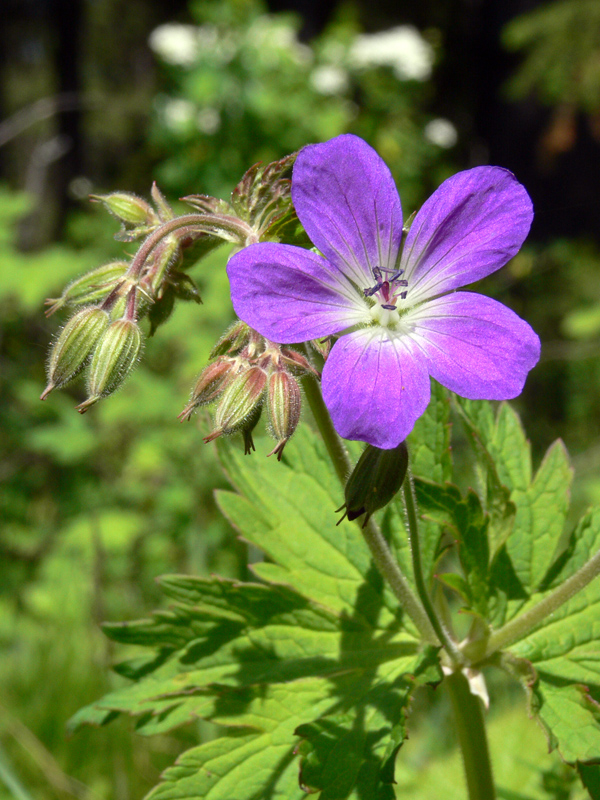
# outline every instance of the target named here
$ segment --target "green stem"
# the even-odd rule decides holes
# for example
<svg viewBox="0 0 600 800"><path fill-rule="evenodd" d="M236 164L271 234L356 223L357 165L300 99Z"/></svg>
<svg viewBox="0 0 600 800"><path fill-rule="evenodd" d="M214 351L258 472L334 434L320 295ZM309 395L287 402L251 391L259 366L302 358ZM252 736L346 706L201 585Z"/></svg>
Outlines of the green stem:
<svg viewBox="0 0 600 800"><path fill-rule="evenodd" d="M371 519L361 531L378 569L400 602L403 609L413 622L425 640L429 643L437 645L440 643L427 614L402 573L376 523ZM352 463L341 439L336 432L322 397L319 385L314 378L308 376L304 382L304 388L313 416L318 427L340 482L344 486L352 470Z"/></svg>
<svg viewBox="0 0 600 800"><path fill-rule="evenodd" d="M577 593L583 589L596 577L600 574L600 550L585 565L532 608L515 618L490 636L484 658L488 657L497 651L525 637L532 629L555 611Z"/></svg>
<svg viewBox="0 0 600 800"><path fill-rule="evenodd" d="M437 614L431 601L425 582L423 574L421 553L417 514L412 477L409 470L403 485L404 499L408 525L409 540L411 549L413 568L417 592L437 637L444 647L452 662L457 665L464 665L466 661L465 657Z"/></svg>
<svg viewBox="0 0 600 800"><path fill-rule="evenodd" d="M468 791L469 800L494 800L496 796L493 780L481 699L470 692L468 680L459 670L451 674L444 682L450 696L458 739L462 755Z"/></svg>

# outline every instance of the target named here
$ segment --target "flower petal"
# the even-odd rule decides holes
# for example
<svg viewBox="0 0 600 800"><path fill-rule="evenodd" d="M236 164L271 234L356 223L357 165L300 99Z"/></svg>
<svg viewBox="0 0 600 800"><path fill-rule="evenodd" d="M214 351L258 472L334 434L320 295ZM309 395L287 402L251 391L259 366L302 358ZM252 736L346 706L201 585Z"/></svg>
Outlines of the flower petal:
<svg viewBox="0 0 600 800"><path fill-rule="evenodd" d="M372 267L397 268L402 237L402 214L399 196L389 169L375 151L363 140L351 134L344 134L322 144L310 145L301 150L294 166L292 182L292 198L299 218L312 242L331 262L351 277L361 290L374 284Z"/></svg>
<svg viewBox="0 0 600 800"><path fill-rule="evenodd" d="M427 302L402 318L413 328L412 338L422 350L426 358L430 375L458 395L471 399L510 399L520 394L529 371L540 358L540 340L528 324L507 307L487 297L475 293L459 292Z"/></svg>
<svg viewBox="0 0 600 800"><path fill-rule="evenodd" d="M258 243L245 248L230 259L227 269L231 287L231 296L236 315L264 336L278 343L296 343L332 334L368 319L367 307L353 287L320 256L298 247L272 243Z"/></svg>
<svg viewBox="0 0 600 800"><path fill-rule="evenodd" d="M482 278L502 267L520 248L529 230L533 216L532 203L525 189L508 170L497 167L478 167L457 174L445 181L424 204L413 221L405 243L402 262L409 285L408 300L411 304L469 284Z"/></svg>
<svg viewBox="0 0 600 800"><path fill-rule="evenodd" d="M323 396L337 431L343 438L364 441L382 449L394 448L406 438L427 406L430 398L430 384L425 362L414 346L409 337L397 337L380 328L367 328L341 337L335 344L325 364L322 377Z"/></svg>

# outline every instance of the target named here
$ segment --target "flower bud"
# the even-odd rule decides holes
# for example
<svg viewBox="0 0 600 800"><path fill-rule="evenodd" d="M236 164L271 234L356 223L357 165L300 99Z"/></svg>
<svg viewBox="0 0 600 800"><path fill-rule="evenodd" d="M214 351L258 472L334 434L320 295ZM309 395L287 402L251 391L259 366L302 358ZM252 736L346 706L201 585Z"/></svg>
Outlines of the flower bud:
<svg viewBox="0 0 600 800"><path fill-rule="evenodd" d="M221 357L207 366L200 375L195 385L189 402L181 413L178 418L182 421L188 420L193 412L197 407L209 404L219 398L233 379L239 367L237 360Z"/></svg>
<svg viewBox="0 0 600 800"><path fill-rule="evenodd" d="M156 206L160 220L163 222L174 218L174 212L157 186L156 182L153 182L151 192L151 196Z"/></svg>
<svg viewBox="0 0 600 800"><path fill-rule="evenodd" d="M99 308L95 307L87 307L79 311L70 318L62 330L51 351L48 363L48 384L40 399L44 400L53 389L62 387L77 375L84 366L98 341L108 326L109 320L107 313Z"/></svg>
<svg viewBox="0 0 600 800"><path fill-rule="evenodd" d="M247 345L250 337L250 328L243 322L238 320L230 326L216 344L210 354L210 358L227 353L237 352Z"/></svg>
<svg viewBox="0 0 600 800"><path fill-rule="evenodd" d="M88 373L88 399L76 407L82 414L101 398L114 392L124 381L135 365L142 345L142 340L140 328L133 320L121 319L110 323L99 342L93 354Z"/></svg>
<svg viewBox="0 0 600 800"><path fill-rule="evenodd" d="M370 445L366 446L346 484L345 493L345 504L338 511L345 507L345 512L338 524L347 516L349 520L353 520L365 513L364 528L373 513L388 504L399 490L405 478L408 466L408 451L404 441L395 448L383 450Z"/></svg>
<svg viewBox="0 0 600 800"><path fill-rule="evenodd" d="M105 195L90 195L90 199L100 202L116 217L124 223L131 225L158 224L159 221L155 213L150 204L133 194L122 192L115 192Z"/></svg>
<svg viewBox="0 0 600 800"><path fill-rule="evenodd" d="M270 430L273 436L277 441L277 445L269 455L277 454L277 459L281 460L283 450L287 442L295 431L300 418L301 404L301 394L299 385L296 379L287 372L282 370L278 370L271 373L268 380L267 399L267 407Z"/></svg>
<svg viewBox="0 0 600 800"><path fill-rule="evenodd" d="M283 360L287 365L297 369L304 374L312 374L319 378L320 378L320 373L314 368L306 357L300 353L288 347L282 346L280 350L281 356Z"/></svg>
<svg viewBox="0 0 600 800"><path fill-rule="evenodd" d="M223 434L231 433L242 427L257 410L261 404L267 380L267 376L264 370L257 366L253 366L238 374L223 393L215 413L215 419L216 429L203 440L209 442Z"/></svg>
<svg viewBox="0 0 600 800"><path fill-rule="evenodd" d="M129 267L129 263L124 261L116 261L101 266L87 273L69 284L63 292L60 298L52 298L45 301L49 307L46 311L46 316L50 316L61 307L68 304L75 305L85 305L101 301L114 289Z"/></svg>

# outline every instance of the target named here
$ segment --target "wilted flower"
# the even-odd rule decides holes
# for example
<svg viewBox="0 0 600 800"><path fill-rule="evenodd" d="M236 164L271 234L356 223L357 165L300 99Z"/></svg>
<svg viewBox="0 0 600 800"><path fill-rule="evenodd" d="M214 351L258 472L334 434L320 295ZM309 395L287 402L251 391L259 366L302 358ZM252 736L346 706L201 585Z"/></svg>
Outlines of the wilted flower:
<svg viewBox="0 0 600 800"><path fill-rule="evenodd" d="M445 181L416 214L408 233L404 234L400 201L390 171L371 147L354 135L342 135L326 143L308 146L298 154L292 181L292 200L305 230L322 255L290 245L263 242L245 248L231 259L228 266L234 308L241 319L271 341L291 344L344 333L333 346L322 373L323 396L338 432L345 438L361 440L383 449L395 447L404 440L430 401L430 375L451 390L471 399L508 399L520 394L527 374L539 359L540 341L528 324L503 305L482 295L456 290L499 269L518 251L529 230L533 212L528 194L509 171L495 167L479 167L462 172Z"/></svg>

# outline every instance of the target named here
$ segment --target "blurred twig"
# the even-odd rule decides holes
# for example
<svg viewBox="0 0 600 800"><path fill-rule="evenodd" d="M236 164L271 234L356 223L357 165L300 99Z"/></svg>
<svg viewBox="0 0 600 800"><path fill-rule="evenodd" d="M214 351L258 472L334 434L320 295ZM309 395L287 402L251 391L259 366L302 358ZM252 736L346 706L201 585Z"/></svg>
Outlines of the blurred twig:
<svg viewBox="0 0 600 800"><path fill-rule="evenodd" d="M77 93L71 92L43 98L20 110L4 121L0 122L0 146L4 145L21 134L27 129L43 119L47 119L57 114L75 110L89 104L89 99L83 98Z"/></svg>

